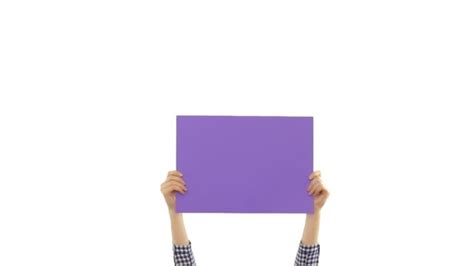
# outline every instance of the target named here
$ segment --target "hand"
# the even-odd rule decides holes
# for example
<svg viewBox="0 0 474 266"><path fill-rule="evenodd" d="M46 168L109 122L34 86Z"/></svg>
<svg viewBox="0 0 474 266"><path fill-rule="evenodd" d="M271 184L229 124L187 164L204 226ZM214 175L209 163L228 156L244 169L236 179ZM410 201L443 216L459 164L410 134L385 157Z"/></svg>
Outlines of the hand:
<svg viewBox="0 0 474 266"><path fill-rule="evenodd" d="M169 171L166 179L161 185L161 191L163 195L170 211L175 211L176 205L176 194L175 196L176 191L181 192L179 193L184 194L187 190L186 185L182 177L183 175L178 171Z"/></svg>
<svg viewBox="0 0 474 266"><path fill-rule="evenodd" d="M321 178L321 174L319 170L314 172L308 177L311 181L307 189L308 194L314 197L314 205L315 211L319 211L324 205L326 201L329 196L329 192L324 186L322 183Z"/></svg>

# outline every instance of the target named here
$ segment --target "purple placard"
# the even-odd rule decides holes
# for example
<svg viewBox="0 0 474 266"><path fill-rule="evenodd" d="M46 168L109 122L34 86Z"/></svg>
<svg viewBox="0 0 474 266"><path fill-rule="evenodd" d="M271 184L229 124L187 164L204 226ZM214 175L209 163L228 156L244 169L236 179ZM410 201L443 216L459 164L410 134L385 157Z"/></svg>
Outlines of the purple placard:
<svg viewBox="0 0 474 266"><path fill-rule="evenodd" d="M314 213L312 197L305 192L309 182L308 177L313 170L313 117L270 117L230 116L177 116L177 170L181 171L187 184L188 192L184 195L177 193L176 212L259 213Z"/></svg>

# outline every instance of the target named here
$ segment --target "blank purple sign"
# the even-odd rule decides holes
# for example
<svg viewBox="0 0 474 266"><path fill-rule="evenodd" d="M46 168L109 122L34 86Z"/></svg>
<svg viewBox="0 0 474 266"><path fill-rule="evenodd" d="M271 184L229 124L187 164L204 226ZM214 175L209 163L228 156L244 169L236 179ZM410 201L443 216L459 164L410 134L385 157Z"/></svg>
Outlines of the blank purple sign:
<svg viewBox="0 0 474 266"><path fill-rule="evenodd" d="M258 213L314 213L312 197L305 192L309 182L308 177L313 170L313 117L272 117L210 116L177 116L177 170L182 171L188 190L185 195L177 194L176 212Z"/></svg>

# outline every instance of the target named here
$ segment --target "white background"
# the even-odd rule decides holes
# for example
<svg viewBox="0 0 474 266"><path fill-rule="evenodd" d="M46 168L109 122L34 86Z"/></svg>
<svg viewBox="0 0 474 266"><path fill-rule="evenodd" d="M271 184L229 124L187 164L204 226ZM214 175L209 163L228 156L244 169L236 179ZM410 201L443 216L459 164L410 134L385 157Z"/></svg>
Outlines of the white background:
<svg viewBox="0 0 474 266"><path fill-rule="evenodd" d="M322 215L320 240L321 246L320 266L363 265L472 265L473 229L474 96L474 10L472 1L259 1L7 1L0 2L0 265L172 265L171 238L166 208L158 187L175 165L175 116L181 114L227 115L309 115L315 117L315 163L331 193ZM292 265L304 224L303 215L197 214L188 214L185 219L198 264L203 266L222 265Z"/></svg>

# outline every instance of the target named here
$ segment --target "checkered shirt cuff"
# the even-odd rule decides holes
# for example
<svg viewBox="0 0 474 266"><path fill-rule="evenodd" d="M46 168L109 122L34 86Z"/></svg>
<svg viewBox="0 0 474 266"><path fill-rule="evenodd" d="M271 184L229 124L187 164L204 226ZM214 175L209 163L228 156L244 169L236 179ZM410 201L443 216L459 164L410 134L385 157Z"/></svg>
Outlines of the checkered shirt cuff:
<svg viewBox="0 0 474 266"><path fill-rule="evenodd" d="M295 263L295 266L317 266L319 262L320 246L319 244L311 245L305 245L300 241L299 247Z"/></svg>
<svg viewBox="0 0 474 266"><path fill-rule="evenodd" d="M176 266L196 266L195 260L194 257L191 246L191 242L189 241L190 242L186 245L177 245L173 244L174 261L175 265Z"/></svg>

